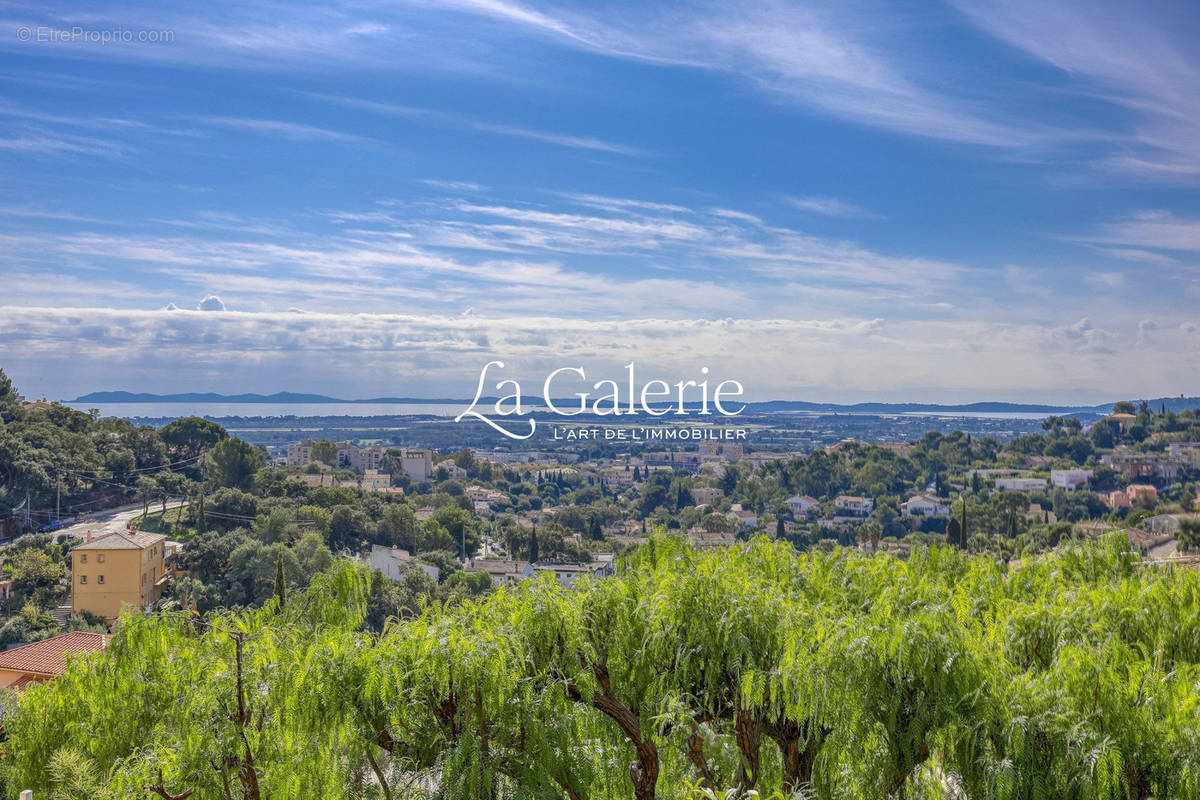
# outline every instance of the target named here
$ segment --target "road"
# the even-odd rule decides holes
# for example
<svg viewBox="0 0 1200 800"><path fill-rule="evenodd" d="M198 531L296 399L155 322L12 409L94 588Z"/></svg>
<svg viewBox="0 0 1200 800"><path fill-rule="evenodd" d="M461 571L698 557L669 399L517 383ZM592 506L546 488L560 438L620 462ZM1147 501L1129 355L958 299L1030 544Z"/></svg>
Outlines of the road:
<svg viewBox="0 0 1200 800"><path fill-rule="evenodd" d="M56 536L63 533L85 539L90 530L93 538L127 530L130 521L142 514L144 504L136 503L93 513L91 519L61 528L52 533ZM186 501L178 500L167 502L167 509L182 507ZM162 503L151 503L150 508L151 513L162 510Z"/></svg>

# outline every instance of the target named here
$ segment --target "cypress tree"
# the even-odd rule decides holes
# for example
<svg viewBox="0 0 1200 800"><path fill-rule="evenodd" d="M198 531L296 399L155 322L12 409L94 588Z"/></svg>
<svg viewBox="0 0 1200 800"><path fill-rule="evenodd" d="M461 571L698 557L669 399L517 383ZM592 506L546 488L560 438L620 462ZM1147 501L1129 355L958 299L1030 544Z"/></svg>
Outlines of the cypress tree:
<svg viewBox="0 0 1200 800"><path fill-rule="evenodd" d="M276 561L276 572L274 590L274 595L277 600L278 610L281 612L286 602L286 589L284 568L282 554L278 554Z"/></svg>

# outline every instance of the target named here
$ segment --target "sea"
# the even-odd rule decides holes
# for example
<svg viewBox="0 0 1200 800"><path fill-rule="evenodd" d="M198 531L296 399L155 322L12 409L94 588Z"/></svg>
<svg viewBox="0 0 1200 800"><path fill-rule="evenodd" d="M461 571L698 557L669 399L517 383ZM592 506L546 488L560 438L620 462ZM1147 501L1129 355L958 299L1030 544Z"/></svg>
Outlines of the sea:
<svg viewBox="0 0 1200 800"><path fill-rule="evenodd" d="M71 407L84 411L97 408L102 416L130 419L167 419L194 416L217 418L248 417L261 418L284 417L333 417L416 416L420 415L453 418L465 410L468 402L455 404L443 403L219 403L198 401L186 402L66 403ZM957 411L918 411L887 414L848 412L837 412L842 415L929 417L1033 420L1044 418L1044 413ZM527 409L535 412L543 410L541 406L526 405ZM798 412L802 414L826 415L823 412Z"/></svg>

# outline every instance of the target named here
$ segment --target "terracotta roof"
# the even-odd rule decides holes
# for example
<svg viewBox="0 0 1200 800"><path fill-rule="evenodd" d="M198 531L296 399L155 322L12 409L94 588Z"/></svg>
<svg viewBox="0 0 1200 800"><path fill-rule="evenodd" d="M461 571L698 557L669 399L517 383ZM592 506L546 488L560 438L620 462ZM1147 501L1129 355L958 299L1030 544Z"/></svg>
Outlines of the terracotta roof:
<svg viewBox="0 0 1200 800"><path fill-rule="evenodd" d="M131 533L115 532L76 546L72 550L95 550L144 549L160 542L166 542L166 535L145 532Z"/></svg>
<svg viewBox="0 0 1200 800"><path fill-rule="evenodd" d="M74 631L42 641L18 647L0 654L0 670L19 671L35 675L57 675L65 671L68 654L74 655L106 650L109 638L107 635L82 631Z"/></svg>
<svg viewBox="0 0 1200 800"><path fill-rule="evenodd" d="M24 674L6 688L18 691L22 691L28 686L32 684L42 683L46 681L46 677L32 674Z"/></svg>

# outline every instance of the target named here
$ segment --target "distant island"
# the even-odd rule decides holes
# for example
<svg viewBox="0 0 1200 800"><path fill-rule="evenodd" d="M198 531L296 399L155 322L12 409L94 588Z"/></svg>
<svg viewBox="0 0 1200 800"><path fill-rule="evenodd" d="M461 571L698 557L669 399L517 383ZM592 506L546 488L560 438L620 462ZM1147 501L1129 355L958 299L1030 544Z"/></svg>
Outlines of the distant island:
<svg viewBox="0 0 1200 800"><path fill-rule="evenodd" d="M166 394L136 393L124 391L102 391L85 394L67 403L191 403L200 402L223 403L261 403L284 404L295 403L364 404L403 403L447 403L470 402L460 398L383 397L360 399L343 399L320 394L278 392L268 395L249 393L230 395L209 392L205 393L180 393Z"/></svg>
<svg viewBox="0 0 1200 800"><path fill-rule="evenodd" d="M880 414L928 413L962 414L1104 414L1111 410L1113 402L1092 405L1064 405L1030 404L993 401L951 404L867 402L851 404L824 403L787 400L748 402L747 411L754 413L790 412ZM408 403L433 404L470 403L470 398L386 397L346 399L311 393L277 392L269 395L250 393L227 395L213 392L160 394L119 391L100 391L86 394L68 402L77 404L92 403L192 403L297 404L389 404ZM1200 409L1200 397L1180 397L1148 399L1147 404L1156 412ZM495 402L496 398L480 398L486 402ZM567 398L555 402L567 403Z"/></svg>

